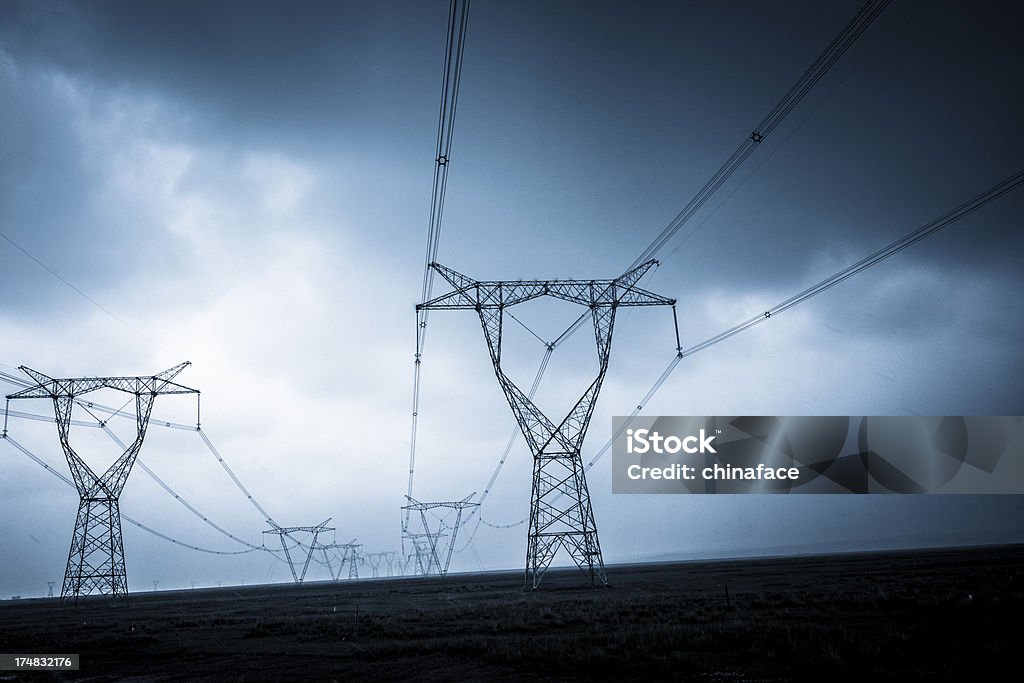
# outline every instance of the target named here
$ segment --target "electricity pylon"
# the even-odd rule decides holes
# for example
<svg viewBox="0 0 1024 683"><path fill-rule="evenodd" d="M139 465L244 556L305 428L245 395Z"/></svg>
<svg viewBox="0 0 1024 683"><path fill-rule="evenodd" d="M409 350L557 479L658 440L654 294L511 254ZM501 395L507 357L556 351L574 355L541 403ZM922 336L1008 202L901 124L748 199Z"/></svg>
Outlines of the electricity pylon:
<svg viewBox="0 0 1024 683"><path fill-rule="evenodd" d="M355 544L350 547L349 552L347 556L349 561L349 574L348 578L351 580L359 580L359 565L365 565L365 560L360 552L361 544Z"/></svg>
<svg viewBox="0 0 1024 683"><path fill-rule="evenodd" d="M445 536L440 530L431 533L428 529L426 532L417 534L409 532L405 533L405 538L409 540L413 551L407 556L407 563L414 564L414 570L417 575L428 576L437 565L435 561L436 553L431 550L436 547L438 539Z"/></svg>
<svg viewBox="0 0 1024 683"><path fill-rule="evenodd" d="M448 571L458 532L461 525L461 519L464 509L480 505L468 501L475 495L475 491L460 501L428 502L420 502L406 495L409 503L401 509L419 511L429 550L429 560L424 571L424 575L429 573L431 566L435 568L440 576L445 577ZM437 541L442 535L444 525L442 520L441 526L436 532L432 532L429 527L426 512L438 508L453 509L457 511L455 523L451 528L452 531L443 564L438 553ZM419 561L420 567L424 567L422 561ZM418 559L422 554L417 551Z"/></svg>
<svg viewBox="0 0 1024 683"><path fill-rule="evenodd" d="M394 577L394 570L397 553L393 551L388 551L383 553L385 562L387 569L387 577Z"/></svg>
<svg viewBox="0 0 1024 683"><path fill-rule="evenodd" d="M379 578L380 566L384 557L384 552L379 552L377 553L371 553L366 555L367 560L371 568L372 576L374 578Z"/></svg>
<svg viewBox="0 0 1024 683"><path fill-rule="evenodd" d="M336 530L326 525L332 518L328 518L318 525L312 526L281 527L271 520L266 521L272 528L263 532L263 534L278 534L294 580L296 584L302 584L314 551L318 548L317 539L320 533ZM285 538L290 538L291 533L311 533L312 536L301 575L297 573ZM296 542L298 548L302 545Z"/></svg>
<svg viewBox="0 0 1024 683"><path fill-rule="evenodd" d="M19 399L48 398L53 399L59 438L80 497L80 503L61 593L61 602L77 603L79 598L95 593L108 596L110 600L127 603L128 595L119 506L119 498L142 445L156 396L166 394L200 394L195 390L171 381L191 363L185 362L150 377L104 377L56 379L21 365L20 369L37 383L6 397L8 401ZM69 444L72 409L77 397L101 389L110 389L135 395L136 438L102 476L97 476Z"/></svg>
<svg viewBox="0 0 1024 683"><path fill-rule="evenodd" d="M637 287L637 281L657 262L651 259L615 279L586 280L477 281L437 263L430 266L451 285L453 291L419 304L417 310L474 310L478 313L496 376L534 458L532 491L525 579L527 587L536 589L558 548L565 548L580 569L589 573L592 582L607 583L599 541L580 451L607 370L616 310L626 306L673 306L676 301ZM502 368L501 344L505 309L543 296L549 296L589 308L594 330L599 366L598 375L562 421L557 424L544 415L523 391L507 377Z"/></svg>
<svg viewBox="0 0 1024 683"><path fill-rule="evenodd" d="M330 543L332 544L318 544L315 549L321 550L333 582L337 582L340 579L342 570L346 561L349 551L353 548L359 547L359 544L355 544L356 538L346 544ZM335 574L328 550L340 550L341 552L339 565L337 574Z"/></svg>

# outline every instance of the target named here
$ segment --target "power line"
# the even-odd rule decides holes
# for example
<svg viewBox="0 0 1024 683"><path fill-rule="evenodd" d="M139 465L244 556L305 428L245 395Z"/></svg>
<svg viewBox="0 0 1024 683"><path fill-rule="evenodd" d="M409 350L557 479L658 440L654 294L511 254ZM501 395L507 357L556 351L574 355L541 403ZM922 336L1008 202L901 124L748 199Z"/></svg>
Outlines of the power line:
<svg viewBox="0 0 1024 683"><path fill-rule="evenodd" d="M206 524L228 538L254 550L260 550L265 548L248 542L233 534L214 522L174 490L148 466L139 458L136 464L173 498ZM128 448L104 422L99 425L103 430L117 445L123 449Z"/></svg>
<svg viewBox="0 0 1024 683"><path fill-rule="evenodd" d="M158 349L166 351L155 341L136 328L131 325L104 306L73 284L2 232L0 232L0 236L34 262L82 297L128 329L151 344Z"/></svg>
<svg viewBox="0 0 1024 683"><path fill-rule="evenodd" d="M761 161L743 180L736 184L725 198L705 216L703 220L686 233L677 243L673 249L664 259L671 257L684 246L687 241L703 228L706 223L741 189L779 151L850 78L866 61L882 43L886 41L906 20L922 1L916 0L876 43L869 48L861 58L811 109Z"/></svg>
<svg viewBox="0 0 1024 683"><path fill-rule="evenodd" d="M630 264L629 269L653 258L731 176L757 147L764 141L871 24L888 4L890 0L868 0L858 12L779 101L761 120L731 155L706 182L694 196L639 256Z"/></svg>
<svg viewBox="0 0 1024 683"><path fill-rule="evenodd" d="M231 533L210 519L171 487L140 459L136 463L173 498L209 526L227 537L253 550L262 550L268 552L280 561L285 561L277 555L280 551L252 544ZM100 428L123 450L126 446L109 427L106 421L96 416L93 411L104 412L112 416L134 421L135 417L124 413L121 409L115 409L90 401L75 400L76 404L85 409L96 422L89 422L78 420L70 420L69 425L85 427ZM5 412L5 418L9 416L17 418L52 423L56 422L56 418L12 410L8 408ZM153 423L167 428L182 429L193 432L197 431L195 426L169 422L153 420ZM8 373L0 371L0 379L20 387L31 384ZM222 465L240 486L240 482L223 459L219 458ZM244 486L239 487L252 501L256 501ZM258 509L265 515L264 509L256 503ZM213 447L214 455L219 457L219 452ZM25 452L19 444L14 445ZM210 442L207 447L212 447Z"/></svg>
<svg viewBox="0 0 1024 683"><path fill-rule="evenodd" d="M421 294L421 301L427 301L431 295L434 273L429 264L436 261L439 247L449 165L468 25L470 0L450 0L443 75L438 120L433 181ZM414 358L409 464L407 497L413 496L413 490L421 380L421 361L424 348L429 311L417 311L416 328L416 348ZM408 529L409 511L403 518L403 533Z"/></svg>
<svg viewBox="0 0 1024 683"><path fill-rule="evenodd" d="M866 30L888 4L890 0L868 0L783 97L760 121L749 136L743 140L733 153L705 183L683 208L631 264L631 268L654 257L732 176L753 152L828 72L845 52ZM555 341L556 347L574 334L585 322L587 316L581 315ZM707 221L705 220L687 234L683 241L693 236ZM886 35L883 40L907 17L908 11ZM749 176L726 198L726 202L746 181ZM783 141L783 145L792 135L795 129ZM836 87L847 80L848 74ZM797 127L807 121L806 117ZM835 88L826 97L830 97Z"/></svg>
<svg viewBox="0 0 1024 683"><path fill-rule="evenodd" d="M863 34L889 3L889 0L868 0L790 89L761 120L750 134L644 251L634 260L629 269L653 258L729 179L758 146L767 138L842 56L851 45ZM552 342L546 342L534 334L545 345L546 349L534 381L534 388L538 386L547 368L552 352L584 325L589 314L583 313ZM487 495L503 466L516 436L514 431L512 438L503 452L487 486L483 490L477 502L481 503ZM476 508L467 518L467 523L480 508ZM702 223L687 235L687 239L701 227ZM524 522L518 522L508 526L517 526Z"/></svg>
<svg viewBox="0 0 1024 683"><path fill-rule="evenodd" d="M1024 184L1024 170L1021 170L951 210L856 262L773 306L769 309L699 343L678 351L669 362L665 369L619 428L588 463L584 470L589 471L604 457L615 441L667 381L682 359L722 342L828 290L838 284L895 255L944 228L960 220ZM506 525L487 525L497 528L510 528L526 523L525 519ZM472 534L467 544L472 541Z"/></svg>
<svg viewBox="0 0 1024 683"><path fill-rule="evenodd" d="M142 523L127 515L122 513L121 518L141 529L162 539L188 549L209 554L220 555L236 555L247 554L264 548L255 548L239 551L227 551L215 550L189 544L172 537ZM76 488L75 484L67 477L59 472L12 437L8 435L0 440L8 443L13 447L48 471L69 486Z"/></svg>
<svg viewBox="0 0 1024 683"><path fill-rule="evenodd" d="M727 339L825 291L864 270L898 253L947 226L965 217L1024 183L1024 169L925 225L880 249L848 267L824 279L761 313L682 351L683 356L690 355Z"/></svg>

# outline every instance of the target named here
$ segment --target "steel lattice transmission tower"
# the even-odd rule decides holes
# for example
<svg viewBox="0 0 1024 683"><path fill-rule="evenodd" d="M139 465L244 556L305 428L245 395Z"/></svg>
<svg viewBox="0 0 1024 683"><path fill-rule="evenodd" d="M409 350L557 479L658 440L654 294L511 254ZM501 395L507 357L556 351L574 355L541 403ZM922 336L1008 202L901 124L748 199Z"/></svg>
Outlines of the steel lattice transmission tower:
<svg viewBox="0 0 1024 683"><path fill-rule="evenodd" d="M263 532L263 534L275 534L279 536L282 547L294 580L296 584L302 584L314 551L324 547L318 545L317 540L320 533L334 531L335 528L326 526L331 518L328 518L318 525L312 526L281 527L271 520L266 521L272 528ZM292 540L290 533L310 533L312 536L301 574L297 574L291 554L286 542L286 537ZM301 544L296 541L296 546L302 548Z"/></svg>
<svg viewBox="0 0 1024 683"><path fill-rule="evenodd" d="M533 478L525 577L527 586L536 589L559 547L566 549L579 569L589 573L592 582L607 583L598 535L586 481L581 449L608 366L616 309L627 306L675 306L675 301L638 287L637 282L657 262L651 259L615 279L583 280L477 281L437 263L430 266L452 286L452 291L418 305L417 310L474 310L478 313L496 376L534 458ZM545 295L589 308L594 330L599 366L598 375L562 421L556 424L541 412L533 402L503 371L501 350L504 310Z"/></svg>
<svg viewBox="0 0 1024 683"><path fill-rule="evenodd" d="M401 509L411 511L419 511L429 551L427 564L423 564L422 558L424 554L422 548L414 543L417 553L418 564L424 576L430 573L431 568L435 568L440 576L445 577L449 568L463 512L466 508L479 506L478 503L469 502L475 492L460 501L420 502L406 495L409 504ZM438 508L456 510L456 519L454 524L451 528L452 532L443 563L438 552L438 541L443 535L443 522L436 532L432 532L429 527L426 512Z"/></svg>
<svg viewBox="0 0 1024 683"><path fill-rule="evenodd" d="M55 379L24 366L19 368L37 383L5 398L9 400L48 398L53 399L59 438L80 497L80 503L61 593L61 602L77 602L79 598L93 594L107 595L111 600L127 602L127 585L119 506L119 498L142 446L156 397L165 394L200 394L195 390L171 381L191 363L185 362L150 377L104 377ZM102 389L111 389L135 396L136 438L102 476L97 476L69 444L72 409L78 397Z"/></svg>
<svg viewBox="0 0 1024 683"><path fill-rule="evenodd" d="M439 530L432 533L428 530L423 533L406 533L405 537L411 542L412 551L407 558L408 563L413 564L414 572L419 575L428 576L437 566L434 561L435 554L430 549L436 547L438 540L446 536Z"/></svg>
<svg viewBox="0 0 1024 683"><path fill-rule="evenodd" d="M349 543L343 544L334 543L328 544L317 544L314 549L322 551L325 563L331 576L332 582L337 582L341 577L341 572L348 558L350 551L361 546L361 544L355 544L356 539L354 537ZM339 564L337 573L335 573L329 551L341 551Z"/></svg>

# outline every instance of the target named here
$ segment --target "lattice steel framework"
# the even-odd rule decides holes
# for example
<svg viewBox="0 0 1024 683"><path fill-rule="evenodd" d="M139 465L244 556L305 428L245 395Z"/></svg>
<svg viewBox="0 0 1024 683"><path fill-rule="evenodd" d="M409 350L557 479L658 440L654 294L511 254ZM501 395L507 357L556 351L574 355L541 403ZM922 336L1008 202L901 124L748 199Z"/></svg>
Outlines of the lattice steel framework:
<svg viewBox="0 0 1024 683"><path fill-rule="evenodd" d="M469 501L476 493L475 491L460 501L420 502L406 495L409 504L401 509L409 511L419 511L424 531L423 537L427 539L428 560L425 566L422 560L424 554L423 549L414 542L414 547L417 552L418 567L425 576L430 573L431 568L435 568L440 576L446 576L449 568L463 511L467 508L480 505ZM438 539L443 537L443 524L435 531L430 531L426 512L438 508L444 508L456 511L456 519L454 525L450 527L452 532L442 563L438 550ZM412 539L419 535L406 534Z"/></svg>
<svg viewBox="0 0 1024 683"><path fill-rule="evenodd" d="M171 381L191 363L185 362L150 377L103 377L56 379L24 366L19 368L37 384L7 396L7 400L49 398L53 400L59 438L80 497L80 503L61 593L61 601L77 603L79 598L93 594L106 595L111 601L128 603L128 595L119 506L119 498L143 443L155 399L160 394L199 394L198 390ZM102 389L111 389L135 396L136 438L102 476L97 476L69 444L72 409L78 397Z"/></svg>
<svg viewBox="0 0 1024 683"><path fill-rule="evenodd" d="M496 376L534 458L533 479L525 580L528 588L537 589L546 570L559 548L565 548L579 568L589 574L592 582L607 583L598 535L581 457L581 449L608 366L616 309L625 306L675 306L675 300L658 295L637 286L637 282L657 262L651 259L615 279L583 280L477 281L435 262L430 266L452 286L452 291L418 305L417 310L474 310L478 313ZM550 296L589 308L593 324L599 364L598 375L562 421L557 425L541 412L522 390L506 376L502 368L501 346L504 309L544 296Z"/></svg>
<svg viewBox="0 0 1024 683"><path fill-rule="evenodd" d="M365 559L360 549L363 544L355 544L350 547L349 552L347 556L349 564L349 571L348 576L349 580L359 580L359 565L365 565ZM340 568L339 573L340 576Z"/></svg>
<svg viewBox="0 0 1024 683"><path fill-rule="evenodd" d="M263 531L263 534L275 534L279 536L282 547L294 580L296 584L302 584L314 551L319 548L317 541L319 534L336 529L327 525L331 518L328 518L316 526L303 526L281 527L271 520L266 521L273 528ZM301 573L297 573L286 540L293 533L311 533L312 537ZM301 544L296 541L296 546L302 548Z"/></svg>
<svg viewBox="0 0 1024 683"><path fill-rule="evenodd" d="M362 546L355 543L356 539L354 537L349 543L343 544L334 543L328 544L319 544L315 545L315 550L320 550L324 558L324 563L327 567L333 582L339 581L341 577L341 573L348 558L350 551ZM330 550L340 551L340 560L337 573L335 573L329 552Z"/></svg>
<svg viewBox="0 0 1024 683"><path fill-rule="evenodd" d="M440 530L435 532L413 533L406 533L405 538L411 543L412 551L407 558L407 564L413 564L415 573L424 576L430 575L438 565L435 560L436 554L432 549L436 548L438 540L446 536Z"/></svg>

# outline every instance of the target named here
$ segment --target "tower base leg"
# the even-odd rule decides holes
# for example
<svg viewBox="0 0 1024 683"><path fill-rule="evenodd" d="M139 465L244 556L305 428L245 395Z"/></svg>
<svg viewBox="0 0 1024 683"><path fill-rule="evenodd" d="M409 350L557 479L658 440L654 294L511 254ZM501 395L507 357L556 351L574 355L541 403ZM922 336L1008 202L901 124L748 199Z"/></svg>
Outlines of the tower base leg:
<svg viewBox="0 0 1024 683"><path fill-rule="evenodd" d="M61 593L61 603L77 604L79 598L95 594L106 596L111 602L127 604L128 600L126 573L118 501L114 499L81 499Z"/></svg>
<svg viewBox="0 0 1024 683"><path fill-rule="evenodd" d="M560 548L565 548L578 568L589 575L593 585L607 585L603 559L581 458L578 453L553 455L543 454L534 458L534 473L525 580L525 588L530 591L538 587L548 567Z"/></svg>

